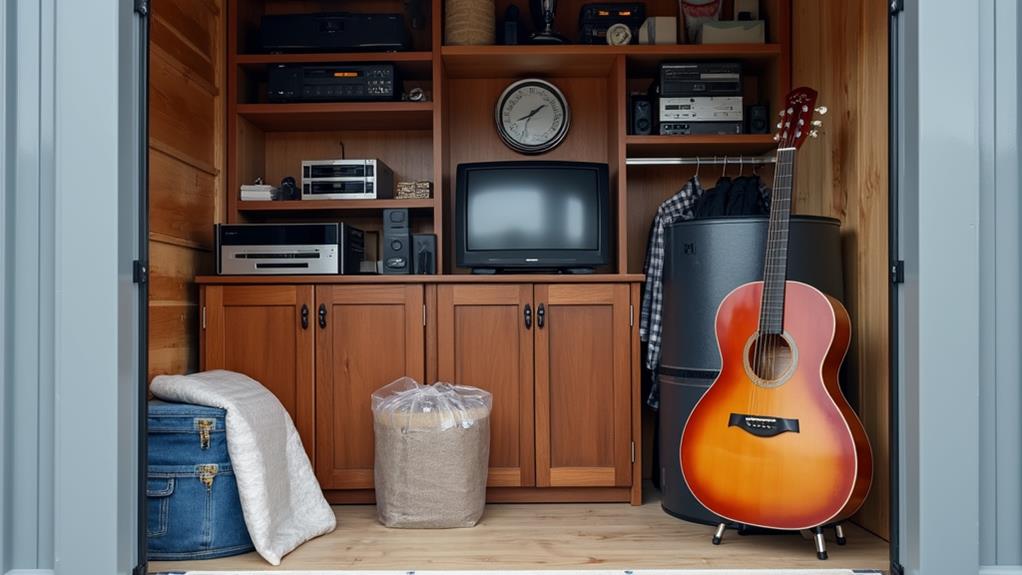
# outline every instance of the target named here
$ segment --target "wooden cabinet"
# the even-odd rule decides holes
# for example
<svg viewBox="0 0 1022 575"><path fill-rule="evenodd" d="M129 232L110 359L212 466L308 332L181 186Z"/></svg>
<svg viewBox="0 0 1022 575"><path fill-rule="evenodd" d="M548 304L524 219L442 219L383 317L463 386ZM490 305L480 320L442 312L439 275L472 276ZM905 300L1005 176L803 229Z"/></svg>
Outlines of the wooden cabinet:
<svg viewBox="0 0 1022 575"><path fill-rule="evenodd" d="M377 389L403 376L409 376L421 382L424 377L425 359L423 289L422 285L336 285L318 287L316 291L316 423L317 443L316 471L323 489L369 489L373 487L374 439L370 396Z"/></svg>
<svg viewBox="0 0 1022 575"><path fill-rule="evenodd" d="M212 285L203 289L202 367L206 370L224 369L243 373L262 383L279 399L294 421L310 459L314 454L314 334L311 321L303 323L303 315L306 311L311 317L313 306L313 286L263 285L226 286Z"/></svg>
<svg viewBox="0 0 1022 575"><path fill-rule="evenodd" d="M632 306L637 304L638 285L622 282L535 283L532 277L517 283L505 281L417 281L379 278L375 284L352 279L324 281L317 285L244 285L255 278L202 286L205 325L202 335L204 369L228 369L245 373L265 384L293 416L321 484L332 502L367 502L372 501L374 446L371 393L405 375L425 383L427 363L440 380L487 389L493 396L488 496L497 501L640 501L632 443L638 432L638 341L632 321Z"/></svg>
<svg viewBox="0 0 1022 575"><path fill-rule="evenodd" d="M631 323L629 286L622 284L602 284L580 285L557 284L535 286L536 324L535 345L537 485L543 487L600 487L627 486L632 484L631 377Z"/></svg>
<svg viewBox="0 0 1022 575"><path fill-rule="evenodd" d="M488 485L492 487L518 487L535 485L534 465L533 340L534 318L525 319L533 313L531 285L506 284L502 285L441 285L437 290L438 380L485 389L493 394L494 404L491 420L491 441Z"/></svg>
<svg viewBox="0 0 1022 575"><path fill-rule="evenodd" d="M492 423L490 487L624 487L632 484L631 375L632 371L630 290L627 284L509 284L505 285L451 285L438 287L438 329L439 379L484 388L495 394Z"/></svg>

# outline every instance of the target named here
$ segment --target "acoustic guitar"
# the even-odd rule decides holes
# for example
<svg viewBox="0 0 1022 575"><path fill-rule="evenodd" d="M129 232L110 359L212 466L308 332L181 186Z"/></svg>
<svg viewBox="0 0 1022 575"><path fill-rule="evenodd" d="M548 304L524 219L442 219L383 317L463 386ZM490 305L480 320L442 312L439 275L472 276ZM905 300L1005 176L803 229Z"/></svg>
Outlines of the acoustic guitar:
<svg viewBox="0 0 1022 575"><path fill-rule="evenodd" d="M715 326L722 367L719 376L694 408L684 429L680 447L680 462L686 483L699 502L716 515L739 524L786 530L815 529L819 559L826 559L821 527L841 522L860 508L869 490L872 476L872 454L863 426L840 391L838 374L850 341L850 316L839 301L804 283L786 280L789 221L796 152L820 124L813 112L825 113L826 108L815 108L816 91L802 87L790 92L778 126L776 159L763 280L745 284L728 294L718 308ZM724 531L721 523L713 540L717 545Z"/></svg>

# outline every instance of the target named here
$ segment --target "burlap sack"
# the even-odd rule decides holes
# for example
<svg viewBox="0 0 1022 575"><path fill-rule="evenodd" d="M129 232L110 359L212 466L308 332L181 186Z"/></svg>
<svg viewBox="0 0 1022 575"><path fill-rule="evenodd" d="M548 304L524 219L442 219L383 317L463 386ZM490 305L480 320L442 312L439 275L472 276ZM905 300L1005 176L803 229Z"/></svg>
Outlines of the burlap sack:
<svg viewBox="0 0 1022 575"><path fill-rule="evenodd" d="M375 481L378 518L387 527L410 528L446 528L475 526L484 512L489 453L491 394L479 389L442 384L423 386L408 378L403 378L373 393L375 443Z"/></svg>

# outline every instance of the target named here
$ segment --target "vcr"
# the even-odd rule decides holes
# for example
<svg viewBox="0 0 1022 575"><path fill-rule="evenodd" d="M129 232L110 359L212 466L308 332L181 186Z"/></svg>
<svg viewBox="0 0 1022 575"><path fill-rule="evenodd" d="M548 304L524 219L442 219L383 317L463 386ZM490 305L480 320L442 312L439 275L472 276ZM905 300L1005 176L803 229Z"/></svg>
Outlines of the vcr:
<svg viewBox="0 0 1022 575"><path fill-rule="evenodd" d="M358 274L365 252L364 231L342 223L311 224L216 224L215 229L217 274L222 275L348 274Z"/></svg>
<svg viewBox="0 0 1022 575"><path fill-rule="evenodd" d="M267 94L269 102L361 101L370 100L395 100L400 98L401 86L395 66L387 63L375 64L337 64L277 65L270 68L268 73Z"/></svg>

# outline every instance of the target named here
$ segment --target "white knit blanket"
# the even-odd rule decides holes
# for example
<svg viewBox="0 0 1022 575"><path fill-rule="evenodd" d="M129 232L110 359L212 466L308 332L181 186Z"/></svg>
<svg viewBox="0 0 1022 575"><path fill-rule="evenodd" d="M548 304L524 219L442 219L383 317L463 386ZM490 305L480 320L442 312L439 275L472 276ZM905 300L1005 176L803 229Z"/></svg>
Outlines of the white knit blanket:
<svg viewBox="0 0 1022 575"><path fill-rule="evenodd" d="M228 371L218 370L184 376L157 376L149 387L155 396L166 401L189 403L226 409L226 429L229 454L239 490L241 505L248 530L256 550L267 561L275 566L280 564L282 557L310 539L333 531L336 526L335 515L323 495L293 422L276 397L258 382L244 375Z"/></svg>

